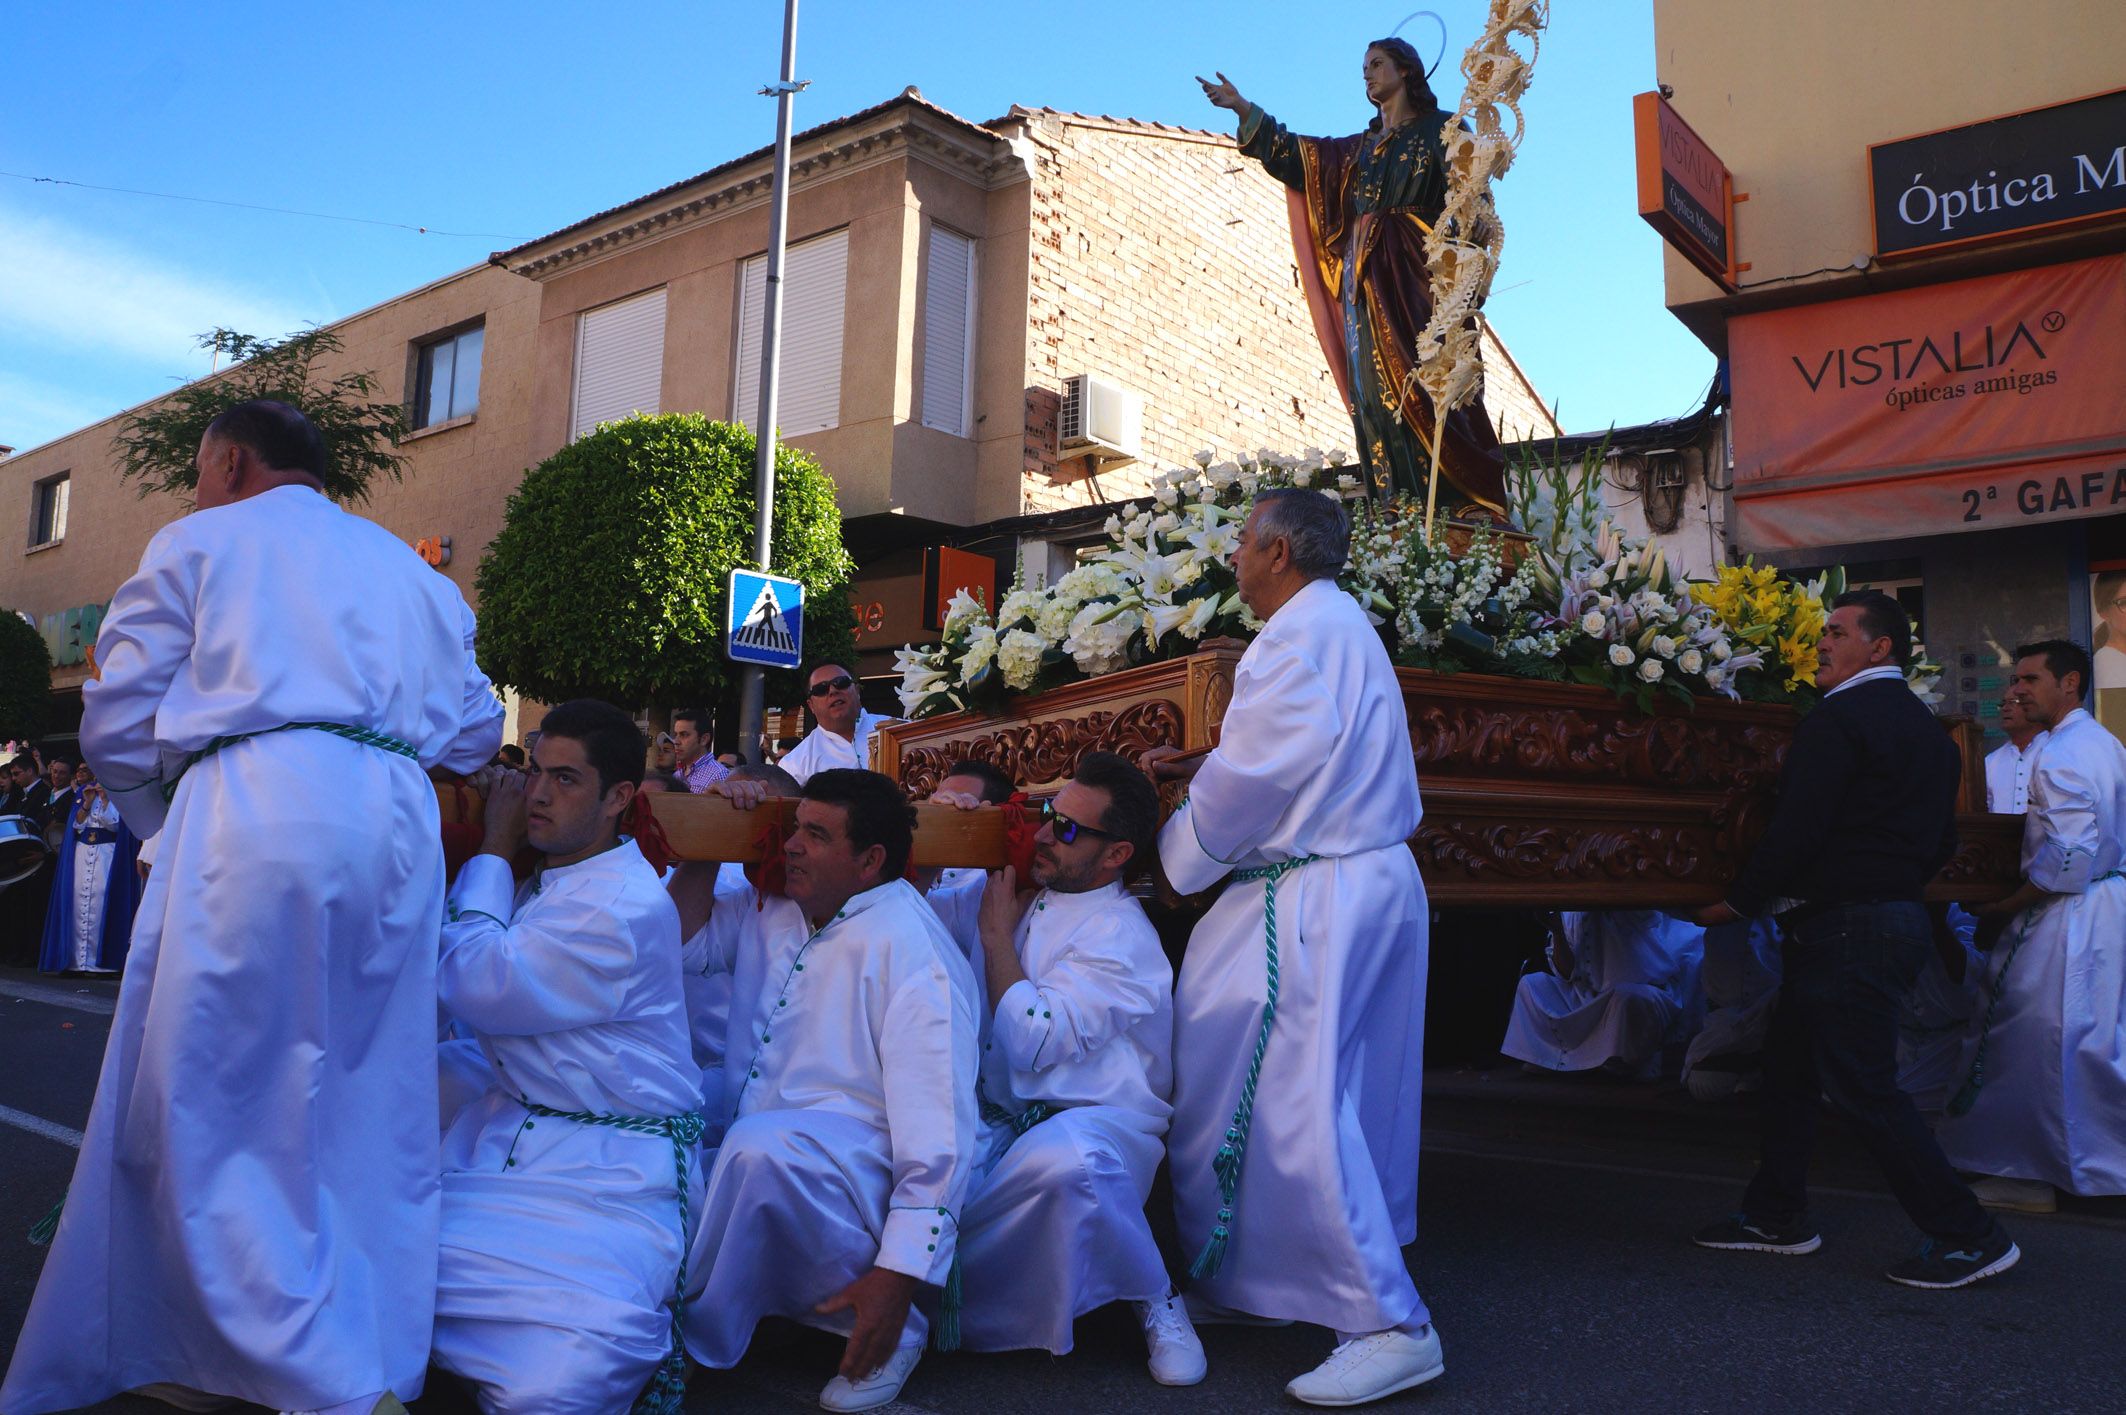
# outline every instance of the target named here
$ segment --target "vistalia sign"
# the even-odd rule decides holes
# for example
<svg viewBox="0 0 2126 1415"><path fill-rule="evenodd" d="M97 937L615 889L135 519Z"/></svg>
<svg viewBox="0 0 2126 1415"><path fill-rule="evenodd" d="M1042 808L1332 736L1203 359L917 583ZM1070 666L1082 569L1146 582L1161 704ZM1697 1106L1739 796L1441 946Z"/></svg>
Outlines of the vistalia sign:
<svg viewBox="0 0 2126 1415"><path fill-rule="evenodd" d="M1877 254L1889 258L2080 222L2126 216L2126 89L1869 147L1872 210Z"/></svg>

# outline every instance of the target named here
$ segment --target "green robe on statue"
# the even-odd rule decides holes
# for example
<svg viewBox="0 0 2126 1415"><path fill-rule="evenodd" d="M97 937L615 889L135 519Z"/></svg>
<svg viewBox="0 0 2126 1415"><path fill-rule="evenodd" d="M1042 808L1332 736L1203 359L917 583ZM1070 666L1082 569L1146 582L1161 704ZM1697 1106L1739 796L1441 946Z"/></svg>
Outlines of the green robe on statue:
<svg viewBox="0 0 2126 1415"><path fill-rule="evenodd" d="M1430 402L1408 377L1415 364L1415 340L1431 317L1432 297L1422 241L1444 206L1446 184L1440 135L1451 116L1440 110L1384 132L1377 125L1349 138L1296 137L1257 106L1251 106L1239 124L1239 148L1289 189L1295 245L1316 327L1354 423L1359 454L1375 492L1425 495L1428 478L1426 440L1433 418ZM1475 507L1504 518L1503 453L1480 396L1449 413L1440 441L1441 509L1453 512Z"/></svg>

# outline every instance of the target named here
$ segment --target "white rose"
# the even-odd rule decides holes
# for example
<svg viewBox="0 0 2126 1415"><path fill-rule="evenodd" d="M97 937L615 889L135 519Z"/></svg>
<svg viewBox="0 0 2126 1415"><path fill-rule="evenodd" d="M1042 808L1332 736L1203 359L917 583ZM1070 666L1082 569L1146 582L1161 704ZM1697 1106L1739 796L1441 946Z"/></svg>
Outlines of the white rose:
<svg viewBox="0 0 2126 1415"><path fill-rule="evenodd" d="M1716 662L1724 663L1731 657L1732 651L1727 641L1723 638L1714 640L1710 646L1709 651Z"/></svg>
<svg viewBox="0 0 2126 1415"><path fill-rule="evenodd" d="M1663 635L1656 635L1652 641L1652 651L1661 658L1672 658L1676 656L1679 646L1673 638Z"/></svg>
<svg viewBox="0 0 2126 1415"><path fill-rule="evenodd" d="M1604 638L1607 626L1606 617L1599 611L1589 611L1580 618L1579 627L1584 634L1596 638Z"/></svg>
<svg viewBox="0 0 2126 1415"><path fill-rule="evenodd" d="M1651 657L1642 661L1638 667L1638 678L1650 683L1660 680L1664 673L1664 665L1658 660Z"/></svg>
<svg viewBox="0 0 2126 1415"><path fill-rule="evenodd" d="M1697 649L1687 649L1682 652L1677 661L1679 667L1684 673L1694 675L1700 673L1704 667L1703 655Z"/></svg>
<svg viewBox="0 0 2126 1415"><path fill-rule="evenodd" d="M1587 582L1591 588L1599 589L1604 588L1609 584L1609 573L1603 566L1596 566L1588 573Z"/></svg>
<svg viewBox="0 0 2126 1415"><path fill-rule="evenodd" d="M1630 667L1635 661L1635 656L1628 646L1621 644L1613 644L1608 651L1609 662L1618 667Z"/></svg>
<svg viewBox="0 0 2126 1415"><path fill-rule="evenodd" d="M1215 458L1215 451L1210 448L1203 448L1194 453L1192 458L1199 467L1209 467Z"/></svg>

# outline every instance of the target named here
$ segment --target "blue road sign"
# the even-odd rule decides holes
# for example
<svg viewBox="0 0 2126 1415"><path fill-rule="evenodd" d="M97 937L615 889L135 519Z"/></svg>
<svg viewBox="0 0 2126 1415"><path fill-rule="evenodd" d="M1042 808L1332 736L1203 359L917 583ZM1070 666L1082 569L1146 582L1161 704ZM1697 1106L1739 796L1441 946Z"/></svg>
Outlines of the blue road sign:
<svg viewBox="0 0 2126 1415"><path fill-rule="evenodd" d="M730 572L725 655L732 661L776 668L797 668L802 660L804 599L803 585L792 579L747 569L735 569Z"/></svg>

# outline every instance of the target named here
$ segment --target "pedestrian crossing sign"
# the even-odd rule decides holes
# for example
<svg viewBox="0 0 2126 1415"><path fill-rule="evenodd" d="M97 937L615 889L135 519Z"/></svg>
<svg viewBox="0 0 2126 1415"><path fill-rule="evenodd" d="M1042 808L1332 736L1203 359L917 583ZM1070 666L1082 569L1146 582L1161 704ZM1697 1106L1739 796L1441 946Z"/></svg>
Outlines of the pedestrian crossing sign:
<svg viewBox="0 0 2126 1415"><path fill-rule="evenodd" d="M729 580L726 655L731 661L792 670L802 662L804 589L796 580L747 569L732 569Z"/></svg>

